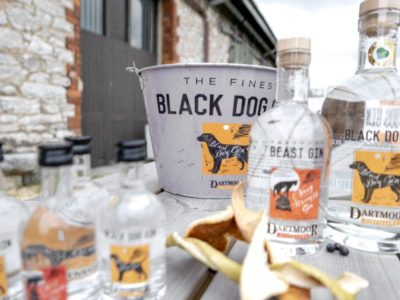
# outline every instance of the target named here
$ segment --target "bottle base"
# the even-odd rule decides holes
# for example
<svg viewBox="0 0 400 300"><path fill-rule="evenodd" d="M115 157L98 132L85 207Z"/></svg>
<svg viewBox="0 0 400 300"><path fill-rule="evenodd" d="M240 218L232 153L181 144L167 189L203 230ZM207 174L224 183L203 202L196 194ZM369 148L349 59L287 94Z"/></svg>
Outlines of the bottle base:
<svg viewBox="0 0 400 300"><path fill-rule="evenodd" d="M291 257L304 256L316 254L321 251L324 247L324 243L322 240L314 241L307 243L288 243L276 240L270 239L270 241L274 248L275 249L286 255Z"/></svg>
<svg viewBox="0 0 400 300"><path fill-rule="evenodd" d="M351 248L367 252L393 254L400 253L400 235L395 233L385 231L377 229L367 228L361 227L353 224L341 223L329 220L325 232L325 237L333 241L347 246Z"/></svg>

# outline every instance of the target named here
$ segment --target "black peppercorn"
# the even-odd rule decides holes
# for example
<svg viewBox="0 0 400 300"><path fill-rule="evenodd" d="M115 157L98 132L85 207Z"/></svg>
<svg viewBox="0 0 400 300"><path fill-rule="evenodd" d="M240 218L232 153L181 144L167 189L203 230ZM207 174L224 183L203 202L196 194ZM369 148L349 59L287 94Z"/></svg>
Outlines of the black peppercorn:
<svg viewBox="0 0 400 300"><path fill-rule="evenodd" d="M335 244L331 243L328 243L326 246L326 250L330 253L334 252L336 249L336 248Z"/></svg>

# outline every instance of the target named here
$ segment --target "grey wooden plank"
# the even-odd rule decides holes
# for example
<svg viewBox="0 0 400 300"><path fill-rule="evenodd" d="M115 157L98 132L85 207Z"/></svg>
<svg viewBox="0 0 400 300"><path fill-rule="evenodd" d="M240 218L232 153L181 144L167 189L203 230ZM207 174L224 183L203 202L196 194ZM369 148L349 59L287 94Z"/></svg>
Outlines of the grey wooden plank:
<svg viewBox="0 0 400 300"><path fill-rule="evenodd" d="M233 300L240 299L239 295L238 286L237 284L223 276L221 273L217 273L213 279L205 292L200 299L204 300L227 299ZM248 246L245 242L237 241L229 253L229 257L241 264L243 260L247 251Z"/></svg>
<svg viewBox="0 0 400 300"><path fill-rule="evenodd" d="M352 272L361 276L369 281L370 285L367 289L363 290L359 295L358 299L367 300L383 299L388 300L393 300L400 299L400 293L396 286L400 281L400 265L399 261L395 255L381 255L363 252L355 250L351 250L350 255L346 257L341 256L337 253L331 254L323 251L316 255L302 258L300 260L315 266L335 277L346 271ZM326 291L319 289L312 292L315 299L334 299L330 296L326 298Z"/></svg>
<svg viewBox="0 0 400 300"><path fill-rule="evenodd" d="M165 299L188 299L195 298L196 296L213 275L204 265L194 259L188 254L181 249L175 247L167 249L167 294ZM183 235L188 225L194 220L210 215L210 210L214 211L217 208L225 208L226 204L221 202L214 203L216 200L187 198L164 192L158 195L166 209L167 217L167 232L170 233L176 230L179 234Z"/></svg>
<svg viewBox="0 0 400 300"><path fill-rule="evenodd" d="M332 254L323 251L315 255L299 258L299 260L317 267L335 277L346 271L356 273L369 281L370 286L359 294L357 299L364 300L374 300L378 299L393 300L400 299L400 291L396 288L400 278L400 264L396 255L381 255L362 252L361 251L351 250L349 257L343 257L336 253ZM238 286L220 274L217 274L212 281L204 294L201 298L207 300L218 299L239 299L238 290ZM237 261L241 262L245 255L248 247L242 243L236 243L231 251L229 256ZM324 288L317 288L312 291L312 299L334 299L329 291Z"/></svg>

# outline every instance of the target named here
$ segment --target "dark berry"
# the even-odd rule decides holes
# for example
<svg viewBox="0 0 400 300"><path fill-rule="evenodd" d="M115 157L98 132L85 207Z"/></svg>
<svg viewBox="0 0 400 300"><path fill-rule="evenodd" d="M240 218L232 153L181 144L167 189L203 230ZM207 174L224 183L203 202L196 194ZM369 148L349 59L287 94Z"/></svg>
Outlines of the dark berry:
<svg viewBox="0 0 400 300"><path fill-rule="evenodd" d="M335 243L334 245L336 250L339 250L340 251L343 247L344 246L339 243Z"/></svg>
<svg viewBox="0 0 400 300"><path fill-rule="evenodd" d="M335 244L331 243L328 243L326 246L326 250L331 253L335 251L336 249L336 248Z"/></svg>
<svg viewBox="0 0 400 300"><path fill-rule="evenodd" d="M342 256L346 256L349 255L349 251L350 252L348 248L344 246L343 245L339 251Z"/></svg>

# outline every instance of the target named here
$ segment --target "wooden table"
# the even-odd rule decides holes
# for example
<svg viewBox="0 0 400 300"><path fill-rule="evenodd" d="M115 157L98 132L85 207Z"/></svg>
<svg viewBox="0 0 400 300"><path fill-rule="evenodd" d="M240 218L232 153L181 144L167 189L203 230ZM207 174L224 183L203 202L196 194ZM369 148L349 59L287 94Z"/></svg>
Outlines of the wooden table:
<svg viewBox="0 0 400 300"><path fill-rule="evenodd" d="M400 266L399 258L395 255L378 255L351 250L350 255L344 258L337 253L332 254L324 251L316 255L300 258L299 260L315 266L335 277L346 271L352 272L361 276L369 281L370 286L359 294L358 299L378 300L376 299L395 300L400 300L400 290L396 290L398 284L400 289ZM175 247L167 249L167 295L165 299L177 300L182 299L230 300L239 299L238 286L222 275L210 270L179 248ZM177 231L182 235L190 222L194 220L211 214L216 211L224 209L230 201L229 199L216 200L188 198L175 195L162 191L159 187L154 163L148 163L145 168L145 181L149 189L158 194L165 207L167 215L167 233ZM240 242L235 242L227 254L236 261L242 262L247 250L247 244ZM312 291L312 299L333 299L329 291L323 288L319 288ZM95 181L100 184L111 189L116 188L115 174Z"/></svg>

